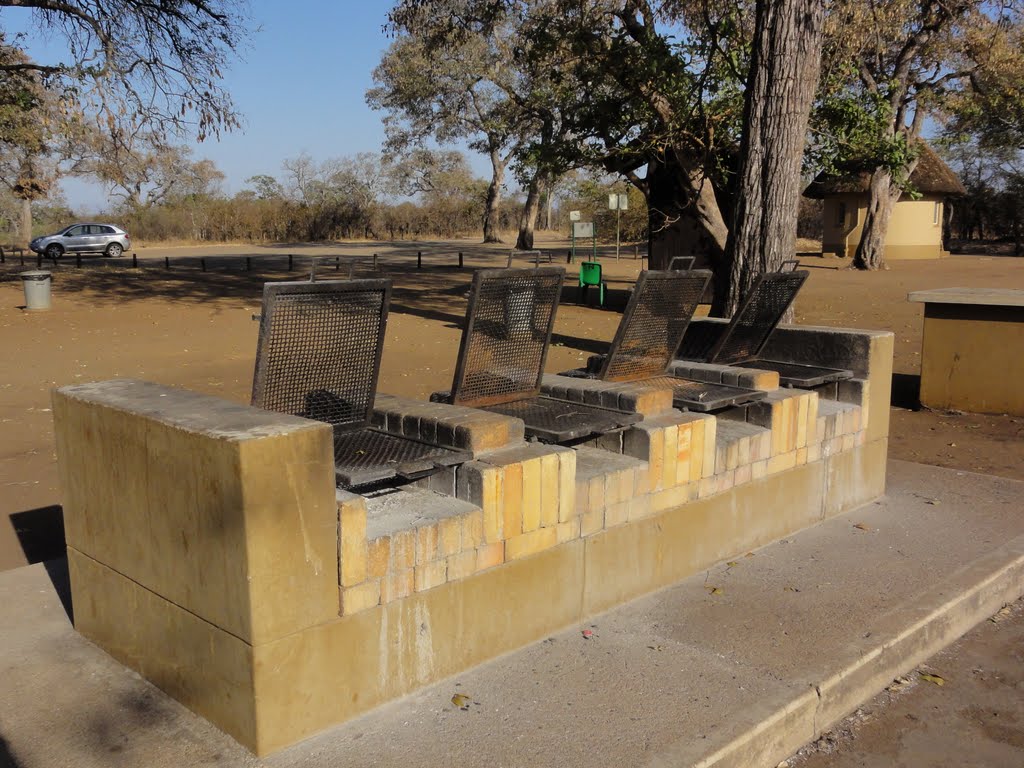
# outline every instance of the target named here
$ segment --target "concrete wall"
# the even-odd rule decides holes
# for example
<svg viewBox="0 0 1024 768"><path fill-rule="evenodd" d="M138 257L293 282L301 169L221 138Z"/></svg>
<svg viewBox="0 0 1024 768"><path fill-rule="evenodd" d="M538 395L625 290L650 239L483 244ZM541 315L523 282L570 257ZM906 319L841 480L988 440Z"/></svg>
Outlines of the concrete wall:
<svg viewBox="0 0 1024 768"><path fill-rule="evenodd" d="M649 392L638 393L637 404L652 403L652 414L622 434L576 450L522 443L482 451L452 479L458 498L435 519L418 509L385 524L374 500L334 491L329 428L316 424L147 383L118 381L60 389L53 397L77 630L256 752L265 755L363 711L733 556L884 493L892 334L783 328L776 352L798 356L808 349L828 349L832 362L856 370L857 378L830 393L777 390L742 422L655 408ZM389 400L389 423L399 405Z"/></svg>
<svg viewBox="0 0 1024 768"><path fill-rule="evenodd" d="M1024 415L1024 391L1019 384L1024 378L1024 308L957 304L926 303L925 307L924 330L922 347L920 401L929 408L961 410L969 412Z"/></svg>

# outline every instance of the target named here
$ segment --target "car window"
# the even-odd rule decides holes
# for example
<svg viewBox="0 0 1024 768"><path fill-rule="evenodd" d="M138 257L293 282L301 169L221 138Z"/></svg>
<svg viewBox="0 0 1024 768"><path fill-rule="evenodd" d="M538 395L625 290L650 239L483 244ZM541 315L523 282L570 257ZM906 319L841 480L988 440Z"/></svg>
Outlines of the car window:
<svg viewBox="0 0 1024 768"><path fill-rule="evenodd" d="M85 227L81 226L76 226L69 229L65 232L65 236L80 236L84 234Z"/></svg>
<svg viewBox="0 0 1024 768"><path fill-rule="evenodd" d="M99 225L94 228L97 230L97 234L112 235L116 233L113 227L103 225Z"/></svg>

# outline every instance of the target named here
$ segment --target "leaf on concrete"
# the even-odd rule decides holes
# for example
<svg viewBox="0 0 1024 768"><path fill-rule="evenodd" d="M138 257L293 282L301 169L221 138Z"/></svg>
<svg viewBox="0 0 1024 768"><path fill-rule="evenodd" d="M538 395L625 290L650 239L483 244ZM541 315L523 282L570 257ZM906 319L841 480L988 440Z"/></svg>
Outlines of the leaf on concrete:
<svg viewBox="0 0 1024 768"><path fill-rule="evenodd" d="M739 565L740 564L736 561L730 561L725 564L729 567L735 567Z"/></svg>
<svg viewBox="0 0 1024 768"><path fill-rule="evenodd" d="M919 675L922 679L927 681L939 686L944 686L945 680L941 676L923 672L919 672Z"/></svg>
<svg viewBox="0 0 1024 768"><path fill-rule="evenodd" d="M802 590L793 586L786 586L783 588L785 592L786 591L791 592L798 593Z"/></svg>
<svg viewBox="0 0 1024 768"><path fill-rule="evenodd" d="M870 531L871 527L863 523L858 523L853 525L854 528L864 531Z"/></svg>
<svg viewBox="0 0 1024 768"><path fill-rule="evenodd" d="M705 588L708 590L709 594L714 595L720 594L724 591L721 588L712 586L706 586Z"/></svg>
<svg viewBox="0 0 1024 768"><path fill-rule="evenodd" d="M451 698L452 704L463 711L468 711L469 706L472 702L471 697L460 693L456 693Z"/></svg>
<svg viewBox="0 0 1024 768"><path fill-rule="evenodd" d="M891 684L885 690L892 692L897 692L902 690L907 686L911 684L911 680L904 676L895 678Z"/></svg>

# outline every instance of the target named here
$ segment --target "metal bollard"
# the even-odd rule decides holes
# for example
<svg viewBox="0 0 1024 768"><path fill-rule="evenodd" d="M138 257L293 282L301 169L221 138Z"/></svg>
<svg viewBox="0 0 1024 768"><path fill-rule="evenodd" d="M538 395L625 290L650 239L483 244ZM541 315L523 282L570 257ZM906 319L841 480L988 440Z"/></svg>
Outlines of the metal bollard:
<svg viewBox="0 0 1024 768"><path fill-rule="evenodd" d="M288 271L292 271L293 269L293 255L289 253L288 258Z"/></svg>
<svg viewBox="0 0 1024 768"><path fill-rule="evenodd" d="M464 265L463 252L458 252L458 264L459 268L463 268Z"/></svg>
<svg viewBox="0 0 1024 768"><path fill-rule="evenodd" d="M138 266L137 253L133 252L132 257L132 268L138 268Z"/></svg>
<svg viewBox="0 0 1024 768"><path fill-rule="evenodd" d="M378 254L374 252L372 259L373 270L374 272L378 271Z"/></svg>
<svg viewBox="0 0 1024 768"><path fill-rule="evenodd" d="M201 269L202 273L207 271L205 258L200 258Z"/></svg>
<svg viewBox="0 0 1024 768"><path fill-rule="evenodd" d="M417 255L417 268L420 269L422 268L422 252L418 250Z"/></svg>

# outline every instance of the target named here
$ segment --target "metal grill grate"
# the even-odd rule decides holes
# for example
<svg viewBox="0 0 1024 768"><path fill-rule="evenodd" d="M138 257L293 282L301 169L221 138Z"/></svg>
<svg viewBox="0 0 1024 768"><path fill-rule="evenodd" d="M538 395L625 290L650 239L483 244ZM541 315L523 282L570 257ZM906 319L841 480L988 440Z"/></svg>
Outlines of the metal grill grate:
<svg viewBox="0 0 1024 768"><path fill-rule="evenodd" d="M565 274L561 268L547 267L535 269L483 270L475 272L452 390L452 403L474 406L491 405L539 395L547 349Z"/></svg>
<svg viewBox="0 0 1024 768"><path fill-rule="evenodd" d="M598 378L610 381L632 381L664 374L712 275L708 270L685 272L645 271L640 274Z"/></svg>
<svg viewBox="0 0 1024 768"><path fill-rule="evenodd" d="M411 479L433 473L436 469L461 463L471 458L466 452L459 452L371 429L362 429L336 433L334 443L337 482L344 487L362 486L396 477Z"/></svg>
<svg viewBox="0 0 1024 768"><path fill-rule="evenodd" d="M851 378L853 374L852 370L831 368L802 364L759 359L739 364L740 366L778 372L781 386L789 387L808 388L818 386L822 384Z"/></svg>
<svg viewBox="0 0 1024 768"><path fill-rule="evenodd" d="M375 394L390 295L390 282L385 280L356 280L312 283L277 283L264 286L263 305L253 389L253 405L267 409L297 415L331 424L338 429L355 429L368 424Z"/></svg>
<svg viewBox="0 0 1024 768"><path fill-rule="evenodd" d="M771 273L761 275L731 321L728 327L707 358L709 362L727 365L747 361L756 358L809 275L808 270Z"/></svg>
<svg viewBox="0 0 1024 768"><path fill-rule="evenodd" d="M628 413L542 396L487 407L488 411L523 419L529 435L548 442L565 442L607 433L635 423L642 419L641 415Z"/></svg>
<svg viewBox="0 0 1024 768"><path fill-rule="evenodd" d="M717 410L728 406L760 400L766 397L766 392L727 385L687 380L674 377L664 376L644 382L656 386L664 386L673 388L673 407L695 411L706 412Z"/></svg>

